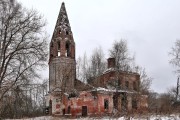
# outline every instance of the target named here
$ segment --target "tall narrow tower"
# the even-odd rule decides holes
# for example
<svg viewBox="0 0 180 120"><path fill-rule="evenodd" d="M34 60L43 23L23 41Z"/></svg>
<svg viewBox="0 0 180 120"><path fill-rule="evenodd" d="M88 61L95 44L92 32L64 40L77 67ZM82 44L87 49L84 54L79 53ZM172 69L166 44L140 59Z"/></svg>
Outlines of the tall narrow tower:
<svg viewBox="0 0 180 120"><path fill-rule="evenodd" d="M50 48L49 65L49 88L50 92L57 88L58 88L63 92L69 92L73 90L74 86L74 81L76 77L75 73L76 69L75 54L75 43L73 37L73 36L69 22L64 3L62 3L58 17L53 34L50 44Z"/></svg>

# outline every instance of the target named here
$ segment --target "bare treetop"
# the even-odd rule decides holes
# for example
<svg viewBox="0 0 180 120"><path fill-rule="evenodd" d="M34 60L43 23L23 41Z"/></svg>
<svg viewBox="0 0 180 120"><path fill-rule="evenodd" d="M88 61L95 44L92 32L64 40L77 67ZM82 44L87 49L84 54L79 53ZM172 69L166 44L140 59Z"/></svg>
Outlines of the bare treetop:
<svg viewBox="0 0 180 120"><path fill-rule="evenodd" d="M1 100L4 94L9 90L19 85L33 81L36 78L40 76L36 73L41 67L45 66L47 59L47 35L44 28L45 24L45 20L43 20L43 17L36 12L38 11L32 10L28 10L22 7L18 2L11 0L1 0L0 3L0 44L1 46L0 57L0 100Z"/></svg>

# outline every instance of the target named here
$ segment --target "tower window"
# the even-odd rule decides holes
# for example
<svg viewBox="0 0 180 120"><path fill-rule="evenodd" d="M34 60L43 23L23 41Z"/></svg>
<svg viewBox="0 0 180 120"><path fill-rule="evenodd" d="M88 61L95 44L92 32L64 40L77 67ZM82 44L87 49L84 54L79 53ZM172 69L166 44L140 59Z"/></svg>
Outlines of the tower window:
<svg viewBox="0 0 180 120"><path fill-rule="evenodd" d="M130 88L129 87L129 82L127 81L126 80L125 85L126 89Z"/></svg>
<svg viewBox="0 0 180 120"><path fill-rule="evenodd" d="M61 32L61 30L59 30L59 35Z"/></svg>
<svg viewBox="0 0 180 120"><path fill-rule="evenodd" d="M58 56L60 56L60 51L58 51Z"/></svg>
<svg viewBox="0 0 180 120"><path fill-rule="evenodd" d="M57 42L58 48L59 51L61 47L60 42L60 41Z"/></svg>
<svg viewBox="0 0 180 120"><path fill-rule="evenodd" d="M58 47L58 50L60 50L60 41L57 42L58 46L57 44Z"/></svg>
<svg viewBox="0 0 180 120"><path fill-rule="evenodd" d="M118 87L121 88L121 80L119 78L118 83Z"/></svg>
<svg viewBox="0 0 180 120"><path fill-rule="evenodd" d="M66 44L66 56L69 57L70 55L70 43L68 41Z"/></svg>
<svg viewBox="0 0 180 120"><path fill-rule="evenodd" d="M132 107L133 109L137 109L138 105L137 106L137 101L136 100L132 100Z"/></svg>
<svg viewBox="0 0 180 120"><path fill-rule="evenodd" d="M66 35L69 35L69 33L70 32L66 31Z"/></svg>
<svg viewBox="0 0 180 120"><path fill-rule="evenodd" d="M133 89L136 90L137 90L137 86L135 80L133 83Z"/></svg>
<svg viewBox="0 0 180 120"><path fill-rule="evenodd" d="M109 107L109 101L106 99L104 99L104 109L106 109L106 111Z"/></svg>
<svg viewBox="0 0 180 120"><path fill-rule="evenodd" d="M68 110L67 113L70 114L71 112L71 108L72 107L68 106Z"/></svg>
<svg viewBox="0 0 180 120"><path fill-rule="evenodd" d="M57 41L57 46L58 52L58 56L60 56L60 41Z"/></svg>

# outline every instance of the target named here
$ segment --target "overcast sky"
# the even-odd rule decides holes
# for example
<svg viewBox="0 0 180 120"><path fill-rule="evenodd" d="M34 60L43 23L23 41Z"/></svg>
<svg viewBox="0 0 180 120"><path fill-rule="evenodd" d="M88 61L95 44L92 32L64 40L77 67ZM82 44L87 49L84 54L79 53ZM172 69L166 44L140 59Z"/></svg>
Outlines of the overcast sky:
<svg viewBox="0 0 180 120"><path fill-rule="evenodd" d="M108 58L108 51L112 45L114 40L125 39L127 40L129 50L133 54L135 54L137 64L146 68L148 75L152 77L153 79L151 88L157 92L165 92L167 88L168 88L176 84L177 76L172 72L175 70L169 63L170 57L168 53L176 40L176 39L180 39L180 0L64 0L68 16L76 45L76 57L83 55L86 50L87 56L91 54L93 49L99 46L101 46L106 54L106 58ZM51 38L62 2L62 0L18 0L25 6L29 8L33 8L39 11L46 18L48 23L47 30ZM46 71L46 75L48 78L48 71Z"/></svg>

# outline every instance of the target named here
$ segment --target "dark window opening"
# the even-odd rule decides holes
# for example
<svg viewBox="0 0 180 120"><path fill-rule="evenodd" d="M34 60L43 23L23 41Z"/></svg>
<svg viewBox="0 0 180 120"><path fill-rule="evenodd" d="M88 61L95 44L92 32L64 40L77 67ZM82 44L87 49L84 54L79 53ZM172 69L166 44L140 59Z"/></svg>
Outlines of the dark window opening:
<svg viewBox="0 0 180 120"><path fill-rule="evenodd" d="M50 100L49 103L49 114L52 114L52 100Z"/></svg>
<svg viewBox="0 0 180 120"><path fill-rule="evenodd" d="M65 115L65 109L61 110L63 111L63 115Z"/></svg>
<svg viewBox="0 0 180 120"><path fill-rule="evenodd" d="M121 80L118 80L118 86L121 90Z"/></svg>
<svg viewBox="0 0 180 120"><path fill-rule="evenodd" d="M108 109L109 107L109 102L106 98L104 101L104 109Z"/></svg>
<svg viewBox="0 0 180 120"><path fill-rule="evenodd" d="M61 30L59 30L59 35L61 32Z"/></svg>
<svg viewBox="0 0 180 120"><path fill-rule="evenodd" d="M59 99L56 99L56 102L59 102Z"/></svg>
<svg viewBox="0 0 180 120"><path fill-rule="evenodd" d="M116 93L113 97L113 104L115 109L118 109L118 95Z"/></svg>
<svg viewBox="0 0 180 120"><path fill-rule="evenodd" d="M137 85L135 81L133 83L133 89L136 90L137 90Z"/></svg>
<svg viewBox="0 0 180 120"><path fill-rule="evenodd" d="M132 100L132 107L133 109L137 109L137 101L136 100Z"/></svg>
<svg viewBox="0 0 180 120"><path fill-rule="evenodd" d="M69 33L70 32L66 31L66 35L69 35Z"/></svg>
<svg viewBox="0 0 180 120"><path fill-rule="evenodd" d="M67 114L70 114L71 112L71 107L69 105L68 108Z"/></svg>
<svg viewBox="0 0 180 120"><path fill-rule="evenodd" d="M87 106L82 106L82 116L87 116L88 115L87 112Z"/></svg>
<svg viewBox="0 0 180 120"><path fill-rule="evenodd" d="M126 89L130 88L129 87L129 82L127 81L126 80L125 85Z"/></svg>
<svg viewBox="0 0 180 120"><path fill-rule="evenodd" d="M66 44L66 56L69 57L70 55L70 43L68 41Z"/></svg>
<svg viewBox="0 0 180 120"><path fill-rule="evenodd" d="M60 41L57 42L58 50L60 50Z"/></svg>
<svg viewBox="0 0 180 120"><path fill-rule="evenodd" d="M58 56L60 56L60 41L57 42L58 52Z"/></svg>
<svg viewBox="0 0 180 120"><path fill-rule="evenodd" d="M70 98L77 97L77 94L76 93L73 93L69 94L68 100Z"/></svg>
<svg viewBox="0 0 180 120"><path fill-rule="evenodd" d="M127 109L127 97L125 93L122 93L121 98L122 96L121 101L121 107L122 111L126 111Z"/></svg>

